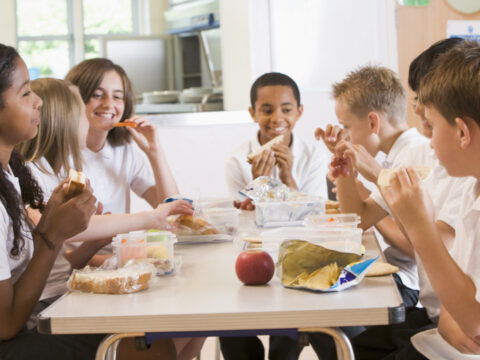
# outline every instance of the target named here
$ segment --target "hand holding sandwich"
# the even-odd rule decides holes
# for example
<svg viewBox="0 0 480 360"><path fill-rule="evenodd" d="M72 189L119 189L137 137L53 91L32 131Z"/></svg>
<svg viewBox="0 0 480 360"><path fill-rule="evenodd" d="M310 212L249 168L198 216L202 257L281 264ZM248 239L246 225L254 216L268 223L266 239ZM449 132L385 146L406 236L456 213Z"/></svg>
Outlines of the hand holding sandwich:
<svg viewBox="0 0 480 360"><path fill-rule="evenodd" d="M378 163L373 156L369 154L367 150L361 145L353 144L348 141L342 140L335 146L335 150L338 156L340 153L342 157L349 159L352 166L354 170L359 172L365 179L371 182L376 183L379 174L382 168Z"/></svg>
<svg viewBox="0 0 480 360"><path fill-rule="evenodd" d="M299 190L293 178L292 172L293 162L293 156L291 151L289 147L282 142L278 144L272 146L272 150L274 154L279 171L279 177L282 182L286 185L295 190Z"/></svg>
<svg viewBox="0 0 480 360"><path fill-rule="evenodd" d="M261 176L271 176L273 170L275 166L275 155L273 151L268 149L261 153L261 155L255 157L252 161L251 172L252 170L252 178L255 179Z"/></svg>

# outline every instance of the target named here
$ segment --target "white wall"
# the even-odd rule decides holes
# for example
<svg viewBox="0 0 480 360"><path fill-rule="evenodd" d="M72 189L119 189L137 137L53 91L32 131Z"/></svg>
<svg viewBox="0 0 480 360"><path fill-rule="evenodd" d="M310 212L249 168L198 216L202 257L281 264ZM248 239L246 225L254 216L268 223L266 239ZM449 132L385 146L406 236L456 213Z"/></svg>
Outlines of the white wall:
<svg viewBox="0 0 480 360"><path fill-rule="evenodd" d="M16 33L15 10L15 0L0 0L0 14L3 14L0 18L0 43L12 46L16 46Z"/></svg>

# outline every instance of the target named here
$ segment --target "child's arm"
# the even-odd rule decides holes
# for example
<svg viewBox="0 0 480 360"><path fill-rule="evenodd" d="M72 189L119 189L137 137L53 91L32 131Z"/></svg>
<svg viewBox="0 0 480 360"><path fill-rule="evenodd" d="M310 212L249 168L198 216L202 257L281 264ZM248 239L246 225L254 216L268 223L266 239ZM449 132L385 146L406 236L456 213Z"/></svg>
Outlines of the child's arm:
<svg viewBox="0 0 480 360"><path fill-rule="evenodd" d="M34 250L33 255L28 265L15 284L9 279L0 281L0 316L2 323L0 330L0 340L12 339L22 328L30 315L42 292L46 281L64 240L85 229L91 216L95 209L95 199L92 195L92 190L88 183L83 193L66 201L65 193L62 189L66 182L62 182L53 192L42 217L33 234L34 242Z"/></svg>
<svg viewBox="0 0 480 360"><path fill-rule="evenodd" d="M439 334L451 345L459 351L463 353L470 354L480 354L480 339L467 336L462 330L457 323L443 306L441 309L438 327Z"/></svg>
<svg viewBox="0 0 480 360"><path fill-rule="evenodd" d="M95 255L99 250L110 243L111 243L112 239L111 237L92 241L87 241L81 244L79 247L67 252L63 255L68 261L73 269L80 269L84 267L88 264L92 266L98 266L102 265L104 261L108 258L112 256L111 254L99 255Z"/></svg>
<svg viewBox="0 0 480 360"><path fill-rule="evenodd" d="M155 228L165 228L166 224L166 217L175 214L182 214L193 215L193 210L192 205L188 202L184 200L177 200L172 202L158 205L156 209L148 211L131 214L114 214L98 215L92 216L91 220L86 230L67 240L67 242L92 241L97 241L98 239L111 238L117 234L137 230Z"/></svg>
<svg viewBox="0 0 480 360"><path fill-rule="evenodd" d="M420 177L413 168L404 168L395 172L390 179L390 186L382 189L383 196L397 220L401 222L410 240L421 259L430 281L437 295L444 306L467 335L473 337L480 335L480 304L475 300L476 288L471 278L464 273L450 255L442 240L441 234L434 221L434 211L430 199L422 186Z"/></svg>
<svg viewBox="0 0 480 360"><path fill-rule="evenodd" d="M145 152L150 162L154 175L156 185L148 189L142 196L151 206L155 208L166 198L179 193L178 188L162 147L159 142L155 126L142 117L134 116L126 121L136 123L136 127L126 127L141 150Z"/></svg>

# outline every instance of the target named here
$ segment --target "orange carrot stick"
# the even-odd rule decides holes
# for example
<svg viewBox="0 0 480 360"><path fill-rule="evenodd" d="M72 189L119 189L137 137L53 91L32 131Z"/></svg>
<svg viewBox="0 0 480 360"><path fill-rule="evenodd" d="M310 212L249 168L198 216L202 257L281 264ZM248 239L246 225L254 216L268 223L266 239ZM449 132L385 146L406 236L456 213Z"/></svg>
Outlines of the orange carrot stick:
<svg viewBox="0 0 480 360"><path fill-rule="evenodd" d="M119 122L115 124L114 127L134 127L134 129L137 125L136 123L132 122Z"/></svg>

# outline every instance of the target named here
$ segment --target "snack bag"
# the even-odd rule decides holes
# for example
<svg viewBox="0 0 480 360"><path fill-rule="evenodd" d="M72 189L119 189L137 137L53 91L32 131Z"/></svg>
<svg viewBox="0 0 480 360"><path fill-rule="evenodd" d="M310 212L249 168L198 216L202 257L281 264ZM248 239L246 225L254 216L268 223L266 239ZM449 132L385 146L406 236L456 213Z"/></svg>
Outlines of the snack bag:
<svg viewBox="0 0 480 360"><path fill-rule="evenodd" d="M279 259L277 265L277 274L280 278L282 283L285 287L310 290L320 292L342 291L360 283L370 267L379 257L371 259L360 261L361 255L350 253L346 253L332 250L301 240L291 240L283 242L280 248Z"/></svg>
<svg viewBox="0 0 480 360"><path fill-rule="evenodd" d="M212 225L201 217L189 215L181 215L177 216L169 216L167 219L171 227L171 231L177 235L212 235L219 234L219 231Z"/></svg>

